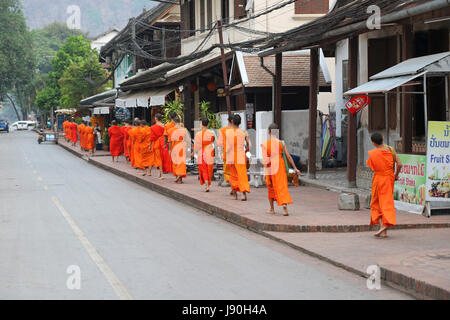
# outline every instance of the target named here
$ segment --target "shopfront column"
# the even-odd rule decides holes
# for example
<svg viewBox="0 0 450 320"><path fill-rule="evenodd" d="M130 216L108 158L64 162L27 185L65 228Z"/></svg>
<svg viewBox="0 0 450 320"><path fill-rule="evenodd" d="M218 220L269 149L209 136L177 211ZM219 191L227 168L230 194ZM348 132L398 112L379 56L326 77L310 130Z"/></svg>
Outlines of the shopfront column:
<svg viewBox="0 0 450 320"><path fill-rule="evenodd" d="M316 163L317 141L316 137L317 131L317 112L318 98L319 76L319 48L315 48L310 50L310 84L309 99L310 103L309 110L309 131L308 162L308 176L311 180L316 178Z"/></svg>
<svg viewBox="0 0 450 320"><path fill-rule="evenodd" d="M352 115L351 113L348 113L348 122L347 147L348 145L347 154L347 171L348 187L356 187L357 154L357 120L356 115ZM358 68L359 46L359 40L358 36L353 36L355 37L349 38L348 71L348 90L358 87Z"/></svg>
<svg viewBox="0 0 450 320"><path fill-rule="evenodd" d="M405 92L412 89L409 87L403 87L402 90L401 102L402 100L401 109L401 121L402 153L412 153L412 134L413 98L411 94L406 94ZM414 37L412 25L402 25L402 61L404 61L414 57Z"/></svg>

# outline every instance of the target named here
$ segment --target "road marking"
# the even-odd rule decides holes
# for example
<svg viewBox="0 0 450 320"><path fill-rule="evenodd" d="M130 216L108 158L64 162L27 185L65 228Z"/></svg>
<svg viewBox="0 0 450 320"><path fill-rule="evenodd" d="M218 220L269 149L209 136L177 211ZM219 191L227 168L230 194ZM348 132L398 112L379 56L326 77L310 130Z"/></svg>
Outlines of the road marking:
<svg viewBox="0 0 450 320"><path fill-rule="evenodd" d="M106 263L96 249L90 242L76 223L70 215L55 196L53 196L52 201L69 224L75 234L78 238L93 261L97 266L100 270L115 292L121 300L131 300L133 299L131 295L123 284L120 280Z"/></svg>

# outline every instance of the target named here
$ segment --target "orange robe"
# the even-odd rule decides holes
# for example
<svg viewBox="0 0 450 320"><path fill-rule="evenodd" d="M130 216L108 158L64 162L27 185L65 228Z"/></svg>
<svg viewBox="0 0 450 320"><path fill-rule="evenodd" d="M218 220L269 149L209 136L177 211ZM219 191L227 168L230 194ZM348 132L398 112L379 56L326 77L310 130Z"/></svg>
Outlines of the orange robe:
<svg viewBox="0 0 450 320"><path fill-rule="evenodd" d="M121 131L119 126L115 125L117 126L113 126L108 129L108 134L110 138L110 151L111 155L115 157L123 154L123 135Z"/></svg>
<svg viewBox="0 0 450 320"><path fill-rule="evenodd" d="M84 149L86 149L85 136L85 131L84 133L85 126L84 124L80 124L79 126L78 124L79 139L80 143L80 147Z"/></svg>
<svg viewBox="0 0 450 320"><path fill-rule="evenodd" d="M266 182L268 193L268 198L273 199L277 202L278 206L281 206L293 203L288 190L288 182L286 169L283 157L283 144L276 138L272 137L261 145L263 158L263 162L265 165Z"/></svg>
<svg viewBox="0 0 450 320"><path fill-rule="evenodd" d="M182 177L186 177L187 173L186 166L186 153L187 149L185 140L186 138L186 129L173 127L167 131L169 140L172 144L171 154L172 166L174 176Z"/></svg>
<svg viewBox="0 0 450 320"><path fill-rule="evenodd" d="M214 134L208 130L204 129L197 133L194 140L194 150L198 152L198 163L200 183L202 186L207 180L209 185L211 185L212 178L213 174L214 164L214 149L213 145L214 139Z"/></svg>
<svg viewBox="0 0 450 320"><path fill-rule="evenodd" d="M227 165L229 165L229 175L230 179L231 189L240 192L250 192L250 186L248 180L248 176L247 172L245 150L244 146L245 140L245 132L239 129L227 129L226 157Z"/></svg>
<svg viewBox="0 0 450 320"><path fill-rule="evenodd" d="M147 168L151 166L152 160L152 153L149 149L150 143L151 142L150 138L151 136L150 131L150 127L146 126L144 127L140 127L138 132L138 136L137 140L139 141L139 151L141 158L141 162L140 164L142 168Z"/></svg>
<svg viewBox="0 0 450 320"><path fill-rule="evenodd" d="M164 148L164 127L161 126L157 124L154 124L150 129L151 152L151 161L150 165L159 168L161 168L163 164L162 155L162 151Z"/></svg>
<svg viewBox="0 0 450 320"><path fill-rule="evenodd" d="M171 155L169 153L168 146L164 145L164 147L162 150L163 170L164 173L171 173L173 172ZM165 125L164 130L164 136L167 137L167 141L170 142L169 138L168 133L169 130L175 127L175 125L174 121L172 121Z"/></svg>
<svg viewBox="0 0 450 320"><path fill-rule="evenodd" d="M226 144L226 130L230 128L226 127L224 127L219 130L219 138L218 145L223 148L223 170L224 180L229 183L230 182L229 173L229 167L226 162L226 152L225 148Z"/></svg>
<svg viewBox="0 0 450 320"><path fill-rule="evenodd" d="M130 127L124 126L120 128L123 135L124 154L124 155L128 160L129 158L129 152L128 143L129 137L128 132L130 129Z"/></svg>
<svg viewBox="0 0 450 320"><path fill-rule="evenodd" d="M392 152L388 150L376 149L369 151L369 158L367 161L367 165L374 171L374 175L372 185L371 216L371 225L378 224L379 217L381 217L383 226L391 227L395 225L396 223L395 209L393 196L395 179L394 170L394 160Z"/></svg>
<svg viewBox="0 0 450 320"><path fill-rule="evenodd" d="M137 127L133 129L132 137L133 139L133 156L134 162L133 167L142 169L143 168L142 161L143 163L142 152L142 132L143 128L139 127Z"/></svg>
<svg viewBox="0 0 450 320"><path fill-rule="evenodd" d="M131 166L134 167L135 167L135 141L136 135L135 135L137 127L134 127L128 131L129 139L130 156Z"/></svg>
<svg viewBox="0 0 450 320"><path fill-rule="evenodd" d="M77 143L78 140L77 125L76 123L71 123L71 127L70 125L71 131L71 140L73 143Z"/></svg>
<svg viewBox="0 0 450 320"><path fill-rule="evenodd" d="M93 150L95 147L94 132L93 128L89 126L85 126L84 130L85 134L85 149L89 150Z"/></svg>

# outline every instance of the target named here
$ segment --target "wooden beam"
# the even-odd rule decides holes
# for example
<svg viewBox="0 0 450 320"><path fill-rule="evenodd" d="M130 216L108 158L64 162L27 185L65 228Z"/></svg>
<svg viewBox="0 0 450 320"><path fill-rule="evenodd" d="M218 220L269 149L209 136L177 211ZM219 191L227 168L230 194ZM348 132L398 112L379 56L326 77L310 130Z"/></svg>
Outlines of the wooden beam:
<svg viewBox="0 0 450 320"><path fill-rule="evenodd" d="M277 124L280 131L280 139L281 137L281 130L282 108L282 53L280 53L275 56L275 93L275 108L274 113L275 111L274 118L276 124Z"/></svg>
<svg viewBox="0 0 450 320"><path fill-rule="evenodd" d="M315 48L310 50L310 75L309 98L310 103L309 110L309 133L308 160L308 175L310 179L316 179L316 157L317 147L316 149L317 141L316 135L317 131L317 111L318 99L319 65L319 48Z"/></svg>
<svg viewBox="0 0 450 320"><path fill-rule="evenodd" d="M356 179L357 157L357 136L356 115L352 115L351 113L348 113L348 121L347 144L347 178L349 187L356 187ZM359 37L353 37L349 39L349 51L348 55L349 59L348 65L349 67L348 86L349 90L358 87L358 67L359 45Z"/></svg>
<svg viewBox="0 0 450 320"><path fill-rule="evenodd" d="M408 153L412 152L412 118L413 96L405 93L408 91L408 87L402 87L402 94L401 99L402 103L401 108L401 128L402 146L401 153ZM402 62L413 57L414 45L414 38L412 25L407 24L402 26Z"/></svg>

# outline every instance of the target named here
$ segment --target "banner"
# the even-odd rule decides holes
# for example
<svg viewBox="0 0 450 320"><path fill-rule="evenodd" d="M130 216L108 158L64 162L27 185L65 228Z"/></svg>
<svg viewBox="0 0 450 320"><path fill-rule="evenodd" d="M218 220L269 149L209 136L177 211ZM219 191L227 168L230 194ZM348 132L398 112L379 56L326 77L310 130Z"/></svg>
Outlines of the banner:
<svg viewBox="0 0 450 320"><path fill-rule="evenodd" d="M427 160L426 156L416 155L398 154L403 166L400 172L399 177L394 186L394 200L410 204L425 206L426 202L426 164Z"/></svg>
<svg viewBox="0 0 450 320"><path fill-rule="evenodd" d="M426 185L427 201L450 201L450 122L440 122L430 121L428 124L427 158L427 180Z"/></svg>

